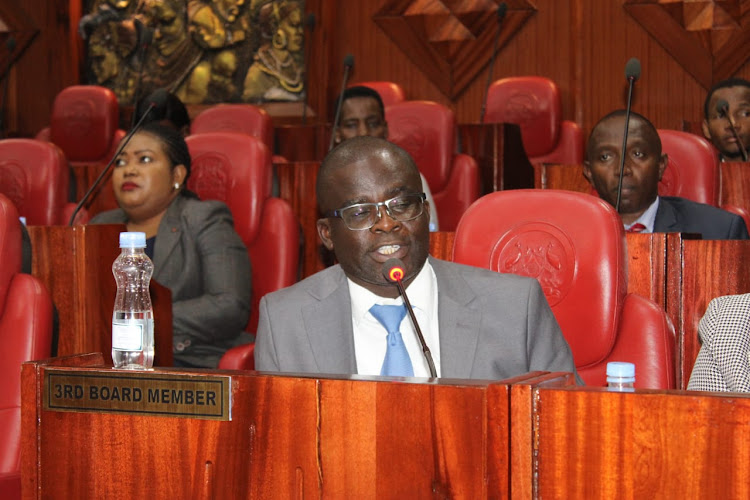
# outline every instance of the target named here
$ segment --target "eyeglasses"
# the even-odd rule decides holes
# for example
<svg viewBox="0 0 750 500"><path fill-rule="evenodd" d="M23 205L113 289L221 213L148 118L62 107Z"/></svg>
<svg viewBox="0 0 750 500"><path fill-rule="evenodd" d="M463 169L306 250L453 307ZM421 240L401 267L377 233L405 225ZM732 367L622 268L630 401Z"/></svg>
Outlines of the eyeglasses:
<svg viewBox="0 0 750 500"><path fill-rule="evenodd" d="M412 220L422 215L426 195L422 193L402 195L377 203L361 203L348 206L326 213L325 216L341 218L346 226L351 230L367 230L374 226L381 217L380 206L384 206L389 217L397 221L403 222Z"/></svg>

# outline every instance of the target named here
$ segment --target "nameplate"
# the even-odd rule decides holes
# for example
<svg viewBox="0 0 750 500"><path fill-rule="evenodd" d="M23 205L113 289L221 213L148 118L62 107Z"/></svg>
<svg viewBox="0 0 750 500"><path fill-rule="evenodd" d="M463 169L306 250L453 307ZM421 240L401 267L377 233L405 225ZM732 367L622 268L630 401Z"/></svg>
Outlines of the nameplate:
<svg viewBox="0 0 750 500"><path fill-rule="evenodd" d="M231 421L231 376L204 376L120 371L84 373L49 368L45 371L44 410L63 411L113 413L220 420Z"/></svg>

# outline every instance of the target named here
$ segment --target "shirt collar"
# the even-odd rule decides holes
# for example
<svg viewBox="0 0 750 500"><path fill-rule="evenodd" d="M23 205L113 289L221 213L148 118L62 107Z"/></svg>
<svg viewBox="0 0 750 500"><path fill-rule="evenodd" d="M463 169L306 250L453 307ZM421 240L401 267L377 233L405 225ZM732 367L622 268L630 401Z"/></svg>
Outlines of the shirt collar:
<svg viewBox="0 0 750 500"><path fill-rule="evenodd" d="M645 212L643 212L639 218L631 224L623 225L626 231L636 224L642 224L646 228L641 232L646 233L654 233L654 228L656 215L658 208L660 196L657 196L653 203L649 206Z"/></svg>
<svg viewBox="0 0 750 500"><path fill-rule="evenodd" d="M407 288L409 300L412 306L415 310L420 309L429 313L432 309L432 303L433 291L436 285L433 271L429 261L425 261L424 265L413 281L409 284ZM390 298L382 297L355 283L351 279L347 277L351 302L352 314L355 325L359 323L369 312L370 307L375 304L388 305L396 305L403 304L403 300L401 296L394 299Z"/></svg>

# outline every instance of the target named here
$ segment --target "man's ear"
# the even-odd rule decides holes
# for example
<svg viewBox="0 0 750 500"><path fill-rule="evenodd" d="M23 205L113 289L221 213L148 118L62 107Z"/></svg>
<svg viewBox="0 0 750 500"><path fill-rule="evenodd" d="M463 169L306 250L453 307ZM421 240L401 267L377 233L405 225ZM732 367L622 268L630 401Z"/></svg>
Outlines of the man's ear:
<svg viewBox="0 0 750 500"><path fill-rule="evenodd" d="M705 118L702 122L702 130L704 137L710 141L712 141L711 133L708 124L708 122Z"/></svg>
<svg viewBox="0 0 750 500"><path fill-rule="evenodd" d="M583 165L583 174L585 178L586 178L590 185L594 185L593 183L590 163L588 160L584 160Z"/></svg>
<svg viewBox="0 0 750 500"><path fill-rule="evenodd" d="M318 234L323 244L329 251L333 251L334 245L330 233L331 233L330 222L328 218L319 218L316 223Z"/></svg>
<svg viewBox="0 0 750 500"><path fill-rule="evenodd" d="M661 180L665 170L668 165L668 155L665 153L663 153L660 158L659 161L659 181Z"/></svg>

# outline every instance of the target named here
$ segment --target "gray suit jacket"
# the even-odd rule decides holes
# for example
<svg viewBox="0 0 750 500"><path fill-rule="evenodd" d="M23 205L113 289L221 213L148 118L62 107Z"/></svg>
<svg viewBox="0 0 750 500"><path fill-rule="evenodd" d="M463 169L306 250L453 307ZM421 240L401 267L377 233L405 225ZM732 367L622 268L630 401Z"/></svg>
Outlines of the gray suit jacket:
<svg viewBox="0 0 750 500"><path fill-rule="evenodd" d="M660 197L654 225L654 232L680 232L701 234L705 240L748 239L748 232L743 219L739 216L712 206L694 202L683 198L675 197Z"/></svg>
<svg viewBox="0 0 750 500"><path fill-rule="evenodd" d="M741 392L750 392L750 294L743 294L719 297L712 300L699 324L699 333L702 345L691 374L687 389L692 390Z"/></svg>
<svg viewBox="0 0 750 500"><path fill-rule="evenodd" d="M503 379L535 370L576 372L571 351L536 280L452 263L430 258L438 283L438 306L440 345L441 377L468 379ZM336 265L312 276L291 287L266 295L260 302L260 317L255 350L256 369L266 371L341 374L357 374L348 283L340 266Z"/></svg>
<svg viewBox="0 0 750 500"><path fill-rule="evenodd" d="M204 201L178 196L170 205L159 226L154 251L154 272L153 279L171 290L173 305L173 348L175 360L194 366L216 367L220 357L228 348L251 339L240 336L249 318L251 290L250 264L246 248L234 229L231 213L224 203L217 201ZM126 223L126 214L120 209L100 213L91 220L91 224Z"/></svg>

